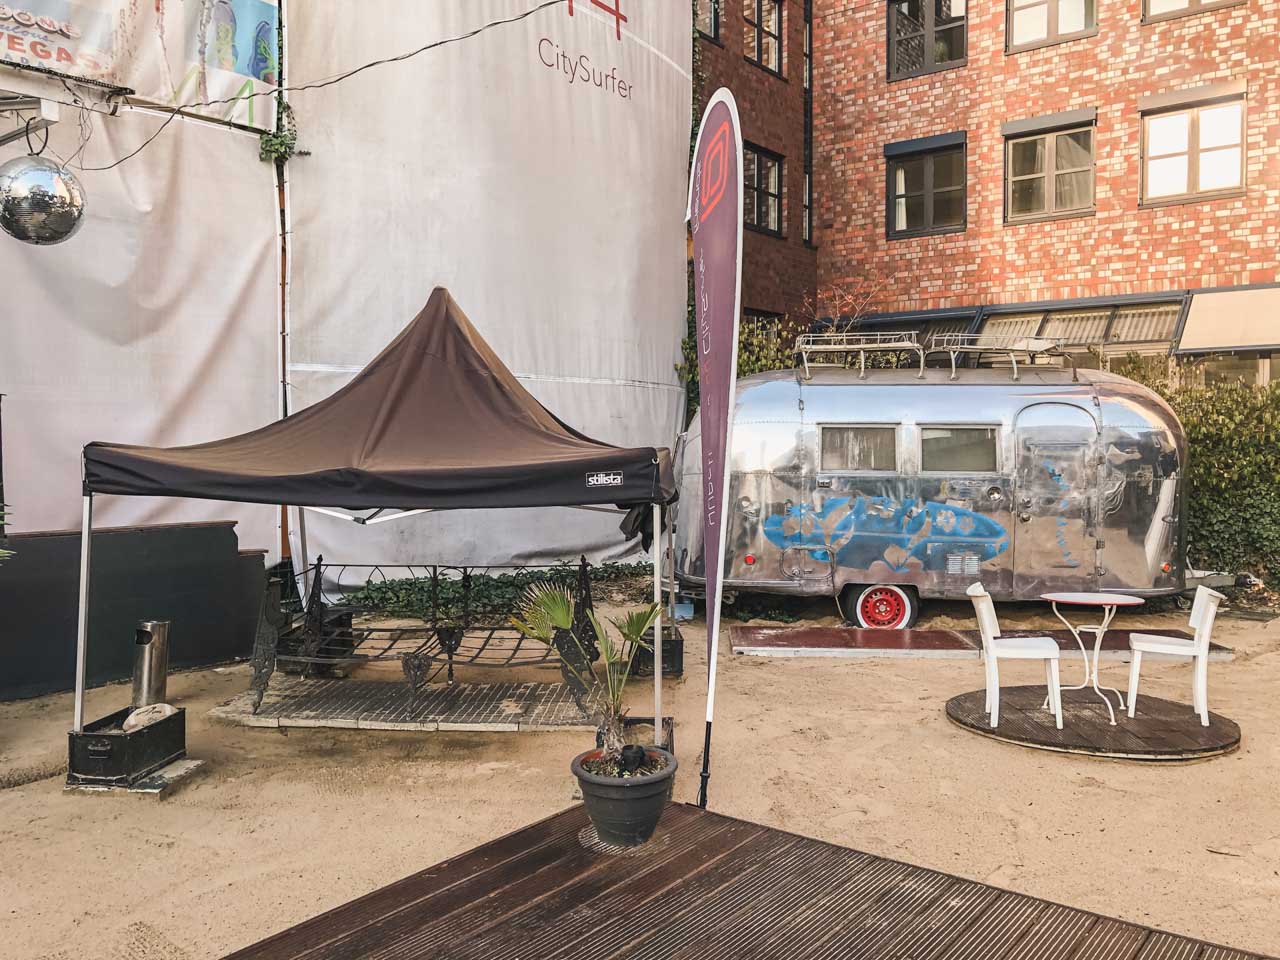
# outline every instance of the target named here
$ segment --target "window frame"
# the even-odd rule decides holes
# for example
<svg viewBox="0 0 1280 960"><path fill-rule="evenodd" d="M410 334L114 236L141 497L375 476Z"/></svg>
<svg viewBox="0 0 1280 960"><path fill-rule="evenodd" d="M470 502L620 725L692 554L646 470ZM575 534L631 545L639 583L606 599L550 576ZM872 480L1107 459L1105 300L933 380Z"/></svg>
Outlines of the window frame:
<svg viewBox="0 0 1280 960"><path fill-rule="evenodd" d="M904 38L897 37L896 32L897 5L895 0L887 0L886 59L887 80L891 82L913 78L967 66L969 49L968 38L968 12L970 0L966 0L966 13L959 27L963 35L964 56L956 60L945 61L940 64L933 61L934 44L929 42L937 37L935 0L922 0L924 15L922 31L919 35L923 38L925 65L920 69L908 72L895 72L897 44ZM950 24L942 29L955 29L955 24Z"/></svg>
<svg viewBox="0 0 1280 960"><path fill-rule="evenodd" d="M1183 9L1156 14L1150 14L1149 9L1149 0L1142 0L1142 9L1141 24L1157 23L1246 4L1249 0L1188 0L1188 5Z"/></svg>
<svg viewBox="0 0 1280 960"><path fill-rule="evenodd" d="M1013 225L1050 220L1086 217L1097 213L1097 135L1096 122L1042 130L1005 137L1004 160L1004 224ZM1090 174L1090 201L1088 206L1060 209L1056 205L1056 177L1058 173L1076 173L1087 169ZM1090 132L1090 163L1088 167L1070 168L1063 171L1057 171L1056 137L1085 132ZM1012 154L1014 145L1036 139L1045 139L1053 144L1046 144L1046 161L1043 173L1023 175L1015 178L1012 173ZM1011 208L1014 180L1026 180L1044 178L1046 206L1042 212L1016 215Z"/></svg>
<svg viewBox="0 0 1280 960"><path fill-rule="evenodd" d="M1246 94L1237 94L1140 112L1139 160L1140 164L1139 201L1140 209L1209 201L1244 196L1247 187L1248 151L1248 108ZM1199 178L1201 148L1199 144L1199 118L1202 110L1218 108L1232 104L1240 104L1240 137L1238 144L1240 155L1240 181L1237 185L1204 191L1194 190ZM1148 129L1150 120L1185 113L1189 115L1187 142L1187 184L1190 189L1186 193L1148 197ZM1179 156L1182 154L1169 154L1161 156Z"/></svg>
<svg viewBox="0 0 1280 960"><path fill-rule="evenodd" d="M1098 12L1096 0L1094 6L1094 23L1081 30L1068 33L1058 33L1059 9L1062 0L1043 0L1047 8L1047 30L1045 38L1023 43L1014 43L1013 18L1015 0L1005 0L1005 54L1010 55L1095 36L1099 33ZM1144 6L1148 0L1143 0Z"/></svg>
<svg viewBox="0 0 1280 960"><path fill-rule="evenodd" d="M957 475L964 476L991 476L1002 475L1004 466L1003 439L1003 424L996 422L978 422L972 421L938 422L919 422L916 429L918 444L917 450L920 475L935 476ZM968 471L949 468L938 470L927 470L924 465L924 433L927 429L976 430L992 431L994 435L995 464L991 470Z"/></svg>
<svg viewBox="0 0 1280 960"><path fill-rule="evenodd" d="M901 473L903 447L902 423L866 422L824 422L817 423L819 433L818 440L818 473L822 475L839 476L877 476L896 475ZM824 467L822 459L823 445L823 433L829 429L880 429L893 431L893 444L894 466L889 469L864 468L850 469L829 469Z"/></svg>
<svg viewBox="0 0 1280 960"><path fill-rule="evenodd" d="M776 22L776 33L766 29L762 15L763 5L767 0L744 0L744 28L753 30L754 34L754 49L757 55L763 47L762 38L766 36L771 37L775 40L778 61L776 67L766 63L757 56L753 56L744 43L744 59L753 65L775 76L782 78L785 64L785 48L784 43L785 29L784 0L775 0ZM754 9L754 20L746 14L746 4L751 4Z"/></svg>
<svg viewBox="0 0 1280 960"><path fill-rule="evenodd" d="M967 138L965 142L912 152L906 152L886 157L885 179L886 191L886 240L898 240L965 232L967 228L968 179L967 174ZM897 198L893 184L894 164L923 157L926 162L923 191L927 225L923 228L900 230L894 229L895 202ZM962 181L960 186L962 218L959 224L936 227L932 225L934 208L934 161L938 155L958 151L961 157Z"/></svg>
<svg viewBox="0 0 1280 960"><path fill-rule="evenodd" d="M762 190L758 185L759 179L759 164L756 165L756 183L748 187L745 181L743 186L744 216L743 228L781 239L786 236L785 229L786 221L785 188L786 161L784 156L752 143L744 141L743 145L744 157L744 182L746 169L746 153L752 153L776 162L778 171L778 193L775 195L766 190L762 192L767 196L776 197L778 208L778 228L772 228L747 221L746 216L749 191L755 202L754 209L757 219L759 214L759 197Z"/></svg>
<svg viewBox="0 0 1280 960"><path fill-rule="evenodd" d="M697 24L695 15L695 27L700 37L709 40L718 44L722 44L721 35L722 21L721 0L698 0L699 8L706 2L710 13L712 33L704 32Z"/></svg>

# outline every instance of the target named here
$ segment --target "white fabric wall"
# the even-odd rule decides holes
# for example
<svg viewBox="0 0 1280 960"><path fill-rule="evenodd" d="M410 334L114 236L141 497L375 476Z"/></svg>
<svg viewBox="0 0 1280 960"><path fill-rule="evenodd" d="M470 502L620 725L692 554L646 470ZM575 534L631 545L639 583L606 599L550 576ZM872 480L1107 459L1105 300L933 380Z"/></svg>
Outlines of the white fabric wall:
<svg viewBox="0 0 1280 960"><path fill-rule="evenodd" d="M85 223L72 239L53 247L32 247L0 234L0 274L5 292L0 350L5 486L12 531L80 528L82 448L90 440L162 445L202 442L253 429L278 417L279 405L278 217L272 165L259 162L257 137L198 121L176 120L148 149L113 171L80 174L87 198ZM103 496L95 501L95 526L234 519L242 548L265 548L279 555L278 511L270 507L215 502ZM95 116L93 137L83 159L86 166L101 166L135 149L163 120L154 114L125 108L116 118ZM67 157L79 138L74 111L64 108L64 120L52 128L49 149ZM0 163L26 152L24 143L0 147Z"/></svg>
<svg viewBox="0 0 1280 960"><path fill-rule="evenodd" d="M292 263L289 376L293 411L315 402L344 384L415 315L437 283L448 287L486 339L535 396L565 421L592 436L621 445L672 445L683 401L676 374L686 303L685 207L691 94L689 4L621 0L627 21L619 41L613 16L588 0L576 0L572 18L565 4L401 63L378 67L336 86L291 96L307 156L290 162ZM618 556L624 549L613 517L560 510L441 513L367 528L307 513L309 555L350 562L511 562L573 555ZM288 82L304 83L529 9L536 0L434 0L430 3L365 0L355 21L341 0L312 0L289 21ZM560 71L556 48L610 70L629 85L628 99Z"/></svg>

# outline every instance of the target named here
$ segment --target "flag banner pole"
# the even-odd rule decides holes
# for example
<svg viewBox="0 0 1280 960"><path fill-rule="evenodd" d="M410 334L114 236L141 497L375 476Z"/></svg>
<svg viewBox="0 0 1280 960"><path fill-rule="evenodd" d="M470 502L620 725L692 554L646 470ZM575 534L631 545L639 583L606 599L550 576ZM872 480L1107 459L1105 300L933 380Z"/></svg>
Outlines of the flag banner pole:
<svg viewBox="0 0 1280 960"><path fill-rule="evenodd" d="M700 395L703 548L706 585L708 679L703 757L698 805L706 808L710 765L711 736L715 697L724 557L727 531L724 521L724 501L729 488L731 437L735 394L741 290L743 213L743 154L741 130L736 102L730 90L722 87L711 97L703 116L694 153L687 217L692 235L696 339Z"/></svg>

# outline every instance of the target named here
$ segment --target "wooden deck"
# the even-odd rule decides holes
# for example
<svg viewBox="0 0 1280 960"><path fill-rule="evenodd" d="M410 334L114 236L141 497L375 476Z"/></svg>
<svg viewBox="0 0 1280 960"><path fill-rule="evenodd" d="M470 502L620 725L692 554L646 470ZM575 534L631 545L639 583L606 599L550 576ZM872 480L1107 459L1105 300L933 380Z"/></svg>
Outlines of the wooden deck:
<svg viewBox="0 0 1280 960"><path fill-rule="evenodd" d="M1063 729L1058 731L1052 714L1044 708L1045 686L1002 687L999 727L992 729L985 708L985 688L956 696L945 705L948 718L965 729L987 737L1034 748L1112 758L1154 761L1180 761L1199 760L1232 752L1240 746L1241 730L1234 721L1210 711L1210 727L1203 727L1190 705L1140 693L1135 719L1117 709L1115 726L1111 724L1106 707L1092 689L1063 690Z"/></svg>
<svg viewBox="0 0 1280 960"><path fill-rule="evenodd" d="M413 958L483 958L497 960L644 958L730 958L960 960L1256 960L1256 955L1207 944L680 805L671 805L653 841L636 851L601 850L579 806L374 892L232 955L233 960L409 960Z"/></svg>
<svg viewBox="0 0 1280 960"><path fill-rule="evenodd" d="M729 630L732 652L739 655L783 657L905 657L951 659L978 659L981 642L978 631L946 629L866 630L857 628L806 625L784 626L733 625ZM1065 659L1080 659L1080 648L1068 630L1006 630L1004 637L1049 636L1057 642ZM1100 655L1103 661L1128 661L1130 630L1112 628L1104 638ZM1210 661L1232 660L1233 654L1229 648L1211 643ZM1184 631L1159 629L1159 633L1190 639L1192 635Z"/></svg>

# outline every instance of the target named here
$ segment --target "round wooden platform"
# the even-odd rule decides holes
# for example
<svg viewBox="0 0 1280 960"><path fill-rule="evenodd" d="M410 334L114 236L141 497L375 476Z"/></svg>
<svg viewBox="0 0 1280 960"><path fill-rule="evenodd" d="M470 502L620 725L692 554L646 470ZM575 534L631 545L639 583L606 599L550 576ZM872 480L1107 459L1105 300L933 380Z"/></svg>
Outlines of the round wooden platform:
<svg viewBox="0 0 1280 960"><path fill-rule="evenodd" d="M1045 686L1002 687L999 726L993 729L984 708L985 689L958 695L946 703L947 718L969 731L998 740L1039 749L1102 757L1149 761L1191 761L1226 754L1238 748L1242 734L1237 723L1210 711L1210 725L1204 728L1189 704L1140 694L1134 720L1121 711L1116 712L1117 725L1111 726L1106 708L1092 689L1063 691L1063 730L1056 729L1052 713L1043 707Z"/></svg>

